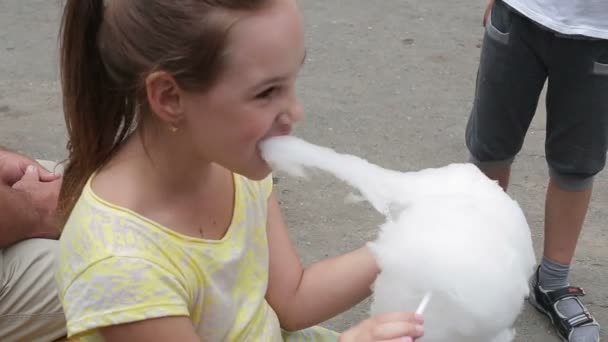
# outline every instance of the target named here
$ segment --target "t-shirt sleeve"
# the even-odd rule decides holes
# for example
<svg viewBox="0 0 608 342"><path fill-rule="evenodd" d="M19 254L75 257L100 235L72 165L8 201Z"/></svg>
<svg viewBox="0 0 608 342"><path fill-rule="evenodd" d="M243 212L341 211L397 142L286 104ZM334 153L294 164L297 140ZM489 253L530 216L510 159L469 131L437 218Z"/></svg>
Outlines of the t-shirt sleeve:
<svg viewBox="0 0 608 342"><path fill-rule="evenodd" d="M142 258L134 257L111 257L97 262L87 268L75 278L61 296L67 321L68 335L73 336L92 332L100 328L114 325L134 322L148 319L172 316L189 316L187 292L179 280L178 275L174 275L162 266Z"/></svg>

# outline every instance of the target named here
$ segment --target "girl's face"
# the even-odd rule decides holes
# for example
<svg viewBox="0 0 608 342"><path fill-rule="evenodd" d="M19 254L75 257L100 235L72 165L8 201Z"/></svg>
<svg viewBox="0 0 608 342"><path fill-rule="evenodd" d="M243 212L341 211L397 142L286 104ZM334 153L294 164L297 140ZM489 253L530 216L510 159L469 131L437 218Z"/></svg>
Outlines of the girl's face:
<svg viewBox="0 0 608 342"><path fill-rule="evenodd" d="M302 23L295 0L277 0L267 8L255 13L245 15L232 27L228 40L225 71L216 84L203 94L194 92L186 93L183 100L185 124L181 126L197 155L204 159L221 165L232 171L253 179L262 179L269 174L270 168L261 157L258 146L261 141L268 137L290 134L293 124L302 119L303 113L296 95L296 78L305 58L305 53Z"/></svg>

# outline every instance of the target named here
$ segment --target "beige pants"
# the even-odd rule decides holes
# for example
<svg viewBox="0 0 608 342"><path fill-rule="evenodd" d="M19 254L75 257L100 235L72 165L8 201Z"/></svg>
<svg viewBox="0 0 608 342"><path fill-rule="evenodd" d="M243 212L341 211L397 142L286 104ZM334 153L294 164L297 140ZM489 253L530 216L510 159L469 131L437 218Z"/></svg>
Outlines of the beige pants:
<svg viewBox="0 0 608 342"><path fill-rule="evenodd" d="M0 341L7 342L28 341L52 342L66 335L65 319L57 293L54 277L54 264L59 241L42 239L31 239L16 244L0 252Z"/></svg>
<svg viewBox="0 0 608 342"><path fill-rule="evenodd" d="M16 244L6 249L0 251L0 341L4 342L31 341L47 342L54 341L66 335L65 319L57 293L54 278L54 264L59 241L43 239L30 239ZM42 164L48 168L53 166L46 162Z"/></svg>

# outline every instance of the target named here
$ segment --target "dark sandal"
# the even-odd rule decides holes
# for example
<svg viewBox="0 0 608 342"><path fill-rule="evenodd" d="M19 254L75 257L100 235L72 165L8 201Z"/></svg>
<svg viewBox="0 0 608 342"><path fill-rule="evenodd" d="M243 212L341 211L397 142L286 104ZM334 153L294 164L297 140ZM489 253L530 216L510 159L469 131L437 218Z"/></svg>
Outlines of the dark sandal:
<svg viewBox="0 0 608 342"><path fill-rule="evenodd" d="M539 284L539 270L537 269L529 299L530 304L536 308L540 312L548 316L556 330L560 338L565 341L570 341L571 336L574 329L579 327L593 325L599 326L599 324L588 311L578 298L586 295L582 288L569 286L551 291L543 289ZM570 317L566 317L558 308L558 304L565 299L575 299L584 311L580 314Z"/></svg>

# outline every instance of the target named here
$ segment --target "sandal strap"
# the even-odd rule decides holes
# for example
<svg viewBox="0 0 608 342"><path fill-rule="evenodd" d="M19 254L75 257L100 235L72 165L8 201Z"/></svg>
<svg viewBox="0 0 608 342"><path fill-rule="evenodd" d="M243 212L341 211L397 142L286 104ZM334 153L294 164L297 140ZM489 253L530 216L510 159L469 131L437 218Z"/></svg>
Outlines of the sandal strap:
<svg viewBox="0 0 608 342"><path fill-rule="evenodd" d="M582 288L569 286L564 288L546 292L547 297L553 304L553 311L560 317L556 317L560 329L566 336L570 334L574 328L580 327L587 324L594 323L594 319L578 298L584 296L585 292ZM576 300L583 309L583 312L571 317L566 317L563 313L558 310L558 303L567 298L572 298Z"/></svg>
<svg viewBox="0 0 608 342"><path fill-rule="evenodd" d="M593 318L591 317L589 313L585 312L582 313L566 320L564 321L567 322L567 327L574 328L582 326L586 324L594 322Z"/></svg>
<svg viewBox="0 0 608 342"><path fill-rule="evenodd" d="M549 298L551 302L556 302L566 298L575 297L581 297L586 295L583 288L570 286L562 288L555 290L545 292Z"/></svg>
<svg viewBox="0 0 608 342"><path fill-rule="evenodd" d="M551 317L552 322L562 338L566 340L569 340L574 329L582 326L593 325L599 325L579 299L579 297L585 296L584 290L578 287L568 286L554 290L545 290L540 286L539 267L536 272L535 283L533 284L534 294L534 301L533 305L537 307L540 311ZM584 311L571 317L568 317L558 309L560 301L567 299L576 300Z"/></svg>

